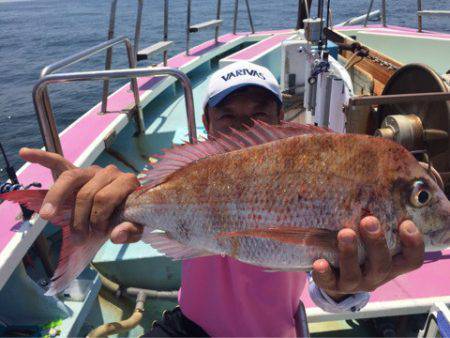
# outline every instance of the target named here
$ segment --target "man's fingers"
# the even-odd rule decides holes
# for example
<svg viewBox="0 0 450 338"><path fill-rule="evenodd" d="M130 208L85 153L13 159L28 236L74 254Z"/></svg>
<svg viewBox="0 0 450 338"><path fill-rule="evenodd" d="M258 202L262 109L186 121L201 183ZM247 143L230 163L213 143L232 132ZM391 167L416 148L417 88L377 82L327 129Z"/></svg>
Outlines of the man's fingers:
<svg viewBox="0 0 450 338"><path fill-rule="evenodd" d="M372 216L369 216L362 219L359 229L361 237L367 250L367 256L364 271L364 282L368 289L373 289L386 279L391 269L391 257L382 228L378 219Z"/></svg>
<svg viewBox="0 0 450 338"><path fill-rule="evenodd" d="M101 190L95 195L90 217L92 224L92 226L101 231L106 231L109 224L108 223L111 216L117 207L121 205L130 193L131 194L139 185L139 182L134 174L121 174L112 182Z"/></svg>
<svg viewBox="0 0 450 338"><path fill-rule="evenodd" d="M74 197L76 191L92 178L94 175L94 169L71 169L73 170L64 171L57 180L48 192L44 200L39 213L41 217L47 220L51 219L57 212L60 205L62 205L67 198Z"/></svg>
<svg viewBox="0 0 450 338"><path fill-rule="evenodd" d="M123 222L114 228L111 233L110 237L112 242L118 244L133 243L139 241L141 237L143 231L143 227L129 222Z"/></svg>
<svg viewBox="0 0 450 338"><path fill-rule="evenodd" d="M58 175L64 171L76 168L72 163L60 155L52 152L49 152L38 149L24 148L20 148L19 154L25 161L34 163L39 164L45 167L58 172Z"/></svg>
<svg viewBox="0 0 450 338"><path fill-rule="evenodd" d="M93 203L95 195L106 186L112 182L118 175L119 171L115 171L110 167L97 171L93 178L86 183L79 191L76 196L74 215L73 220L73 227L74 231L80 233L83 237L89 234L90 217Z"/></svg>
<svg viewBox="0 0 450 338"><path fill-rule="evenodd" d="M336 286L337 278L330 265L325 259L317 259L313 264L313 268L312 275L315 282L318 287L325 290L336 290Z"/></svg>
<svg viewBox="0 0 450 338"><path fill-rule="evenodd" d="M423 236L412 221L407 220L399 225L399 235L402 246L402 252L393 258L392 269L392 278L407 272L417 269L423 264L424 256L424 245Z"/></svg>
<svg viewBox="0 0 450 338"><path fill-rule="evenodd" d="M340 291L350 293L356 289L360 283L362 274L358 262L358 249L356 233L350 229L341 229L338 234L339 265L340 271L340 275L338 283L338 287Z"/></svg>

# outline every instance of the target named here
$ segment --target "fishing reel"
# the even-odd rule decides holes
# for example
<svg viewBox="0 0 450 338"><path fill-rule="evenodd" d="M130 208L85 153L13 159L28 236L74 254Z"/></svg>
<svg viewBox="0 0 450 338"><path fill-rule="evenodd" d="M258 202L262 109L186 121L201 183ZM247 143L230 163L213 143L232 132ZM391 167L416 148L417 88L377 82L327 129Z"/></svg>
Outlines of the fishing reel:
<svg viewBox="0 0 450 338"><path fill-rule="evenodd" d="M408 102L384 104L379 105L376 119L378 127L375 131L375 135L393 140L401 144L415 155L419 161L425 162L430 172L445 191L448 197L450 193L450 102L442 100L438 101L423 99L419 101L412 98ZM382 95L394 95L424 93L445 93L450 91L449 86L444 79L428 66L420 64L409 64L400 68L390 77L385 86Z"/></svg>

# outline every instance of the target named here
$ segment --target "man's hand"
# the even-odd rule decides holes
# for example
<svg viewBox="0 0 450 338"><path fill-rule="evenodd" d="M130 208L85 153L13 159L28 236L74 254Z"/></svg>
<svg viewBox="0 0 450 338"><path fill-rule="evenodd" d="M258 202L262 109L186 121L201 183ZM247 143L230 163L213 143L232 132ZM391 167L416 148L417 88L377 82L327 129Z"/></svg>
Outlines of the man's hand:
<svg viewBox="0 0 450 338"><path fill-rule="evenodd" d="M65 199L69 196L76 195L72 229L76 235L78 241L82 241L88 236L90 231L95 232L109 233L110 229L108 225L114 210L140 185L135 175L128 173L123 173L111 164L105 168L94 166L83 168L78 168L58 154L37 149L22 148L18 154L26 161L39 164L56 172L58 178L45 197L42 207L39 213L41 217L47 220L51 219ZM124 222L113 229L110 234L111 240L115 243L131 243L139 240L142 233L142 227L128 222Z"/></svg>
<svg viewBox="0 0 450 338"><path fill-rule="evenodd" d="M358 229L367 252L366 262L360 267L357 260L357 234L352 229L343 229L338 232L339 271L335 272L327 261L323 259L316 260L313 265L313 278L317 286L326 292L329 296L338 301L353 293L374 291L378 287L400 275L416 269L422 265L424 257L424 242L420 232L412 221L407 220L400 224L398 232L402 247L402 252L391 258L378 218L371 216L363 218Z"/></svg>

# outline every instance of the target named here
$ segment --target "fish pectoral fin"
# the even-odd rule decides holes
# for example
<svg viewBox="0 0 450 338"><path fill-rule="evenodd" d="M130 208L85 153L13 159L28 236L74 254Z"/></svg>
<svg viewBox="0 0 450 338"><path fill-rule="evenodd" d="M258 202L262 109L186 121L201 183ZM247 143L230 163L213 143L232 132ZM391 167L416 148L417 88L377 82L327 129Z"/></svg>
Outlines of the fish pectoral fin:
<svg viewBox="0 0 450 338"><path fill-rule="evenodd" d="M214 253L209 252L205 250L194 248L183 244L171 238L167 233L163 232L147 232L145 230L141 239L146 243L150 244L154 248L175 260L189 259L194 258L214 255Z"/></svg>
<svg viewBox="0 0 450 338"><path fill-rule="evenodd" d="M337 231L320 228L315 228L311 227L307 228L293 227L275 227L271 228L258 228L239 231L227 232L222 232L217 235L217 238L249 237L261 238L265 238L289 244L298 245L315 246L330 249L335 249L337 246Z"/></svg>

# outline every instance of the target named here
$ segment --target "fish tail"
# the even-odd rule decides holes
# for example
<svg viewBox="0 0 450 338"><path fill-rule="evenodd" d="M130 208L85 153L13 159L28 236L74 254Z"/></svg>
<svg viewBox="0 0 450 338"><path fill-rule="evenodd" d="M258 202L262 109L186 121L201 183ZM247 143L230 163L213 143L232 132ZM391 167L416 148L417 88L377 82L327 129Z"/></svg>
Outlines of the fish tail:
<svg viewBox="0 0 450 338"><path fill-rule="evenodd" d="M58 263L57 267L51 280L51 283L45 295L51 296L59 293L66 288L74 279L78 277L81 273L90 263L96 254L107 240L109 236L98 234L92 234L80 244L74 244L71 235L70 225L62 225L63 241Z"/></svg>
<svg viewBox="0 0 450 338"><path fill-rule="evenodd" d="M70 224L71 226L73 207L73 200L71 198L58 207L57 213L48 221L62 228L63 240L62 246L57 267L48 290L45 295L54 295L65 289L89 264L97 252L108 238L106 234L92 234L81 243L74 243ZM48 190L20 190L9 192L4 194L0 194L0 199L18 203L35 212L39 212Z"/></svg>

